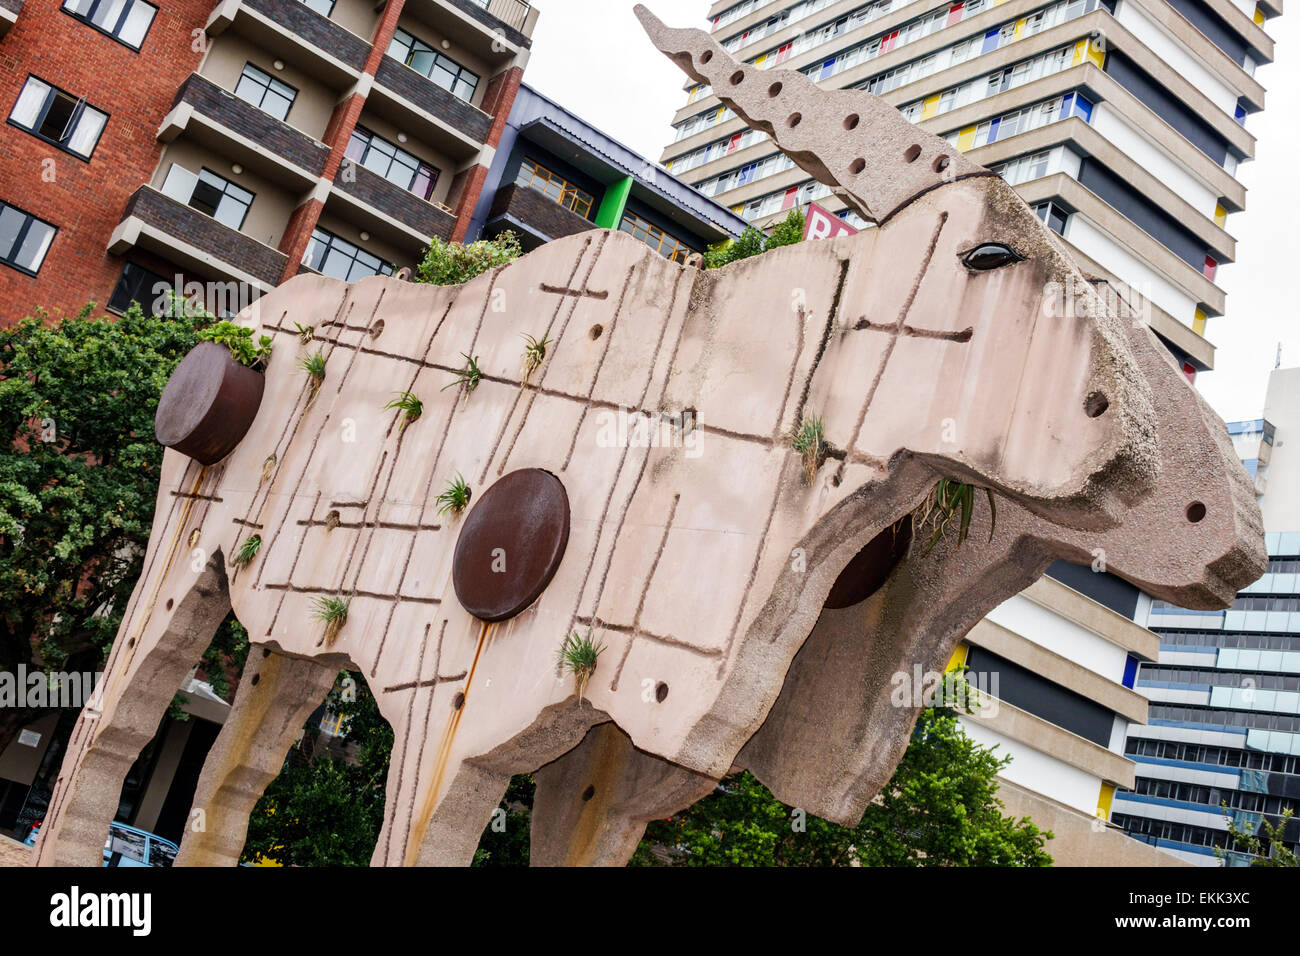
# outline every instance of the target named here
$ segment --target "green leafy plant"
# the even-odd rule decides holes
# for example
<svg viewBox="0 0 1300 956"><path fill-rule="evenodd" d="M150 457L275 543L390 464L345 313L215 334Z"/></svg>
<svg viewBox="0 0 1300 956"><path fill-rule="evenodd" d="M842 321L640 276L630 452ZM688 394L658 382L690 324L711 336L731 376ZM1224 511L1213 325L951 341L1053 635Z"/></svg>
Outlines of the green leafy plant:
<svg viewBox="0 0 1300 956"><path fill-rule="evenodd" d="M326 371L326 359L320 349L316 353L299 359L298 366L308 374L310 394L308 401L309 406L315 400L320 386L324 380Z"/></svg>
<svg viewBox="0 0 1300 956"><path fill-rule="evenodd" d="M574 631L565 639L559 651L558 664L562 670L569 670L574 676L576 692L580 705L583 699L588 681L596 669L599 656L605 648L603 643L597 644L592 636L592 632L589 628L585 636Z"/></svg>
<svg viewBox="0 0 1300 956"><path fill-rule="evenodd" d="M818 416L804 418L793 440L793 448L802 457L805 482L810 484L814 481L817 471L825 457L827 447L824 436L824 423Z"/></svg>
<svg viewBox="0 0 1300 956"><path fill-rule="evenodd" d="M403 421L403 428L421 416L423 409L422 401L412 393L408 391L398 392L396 398L385 405L384 409L399 409L404 412Z"/></svg>
<svg viewBox="0 0 1300 956"><path fill-rule="evenodd" d="M466 360L466 367L453 373L456 380L447 384L440 391L459 385L464 386L464 393L466 397L476 389L482 378L482 372L477 363L478 356L472 356L468 353L461 353Z"/></svg>
<svg viewBox="0 0 1300 956"><path fill-rule="evenodd" d="M332 645L338 634L346 622L349 610L349 600L339 597L328 597L322 596L317 598L314 604L313 618L325 624L325 632L322 640L327 646Z"/></svg>
<svg viewBox="0 0 1300 956"><path fill-rule="evenodd" d="M774 226L770 234L766 234L760 229L754 226L747 227L738 239L724 241L709 247L703 257L703 266L707 269L719 268L734 262L755 256L778 247L797 243L803 240L804 218L799 209L791 209L786 219Z"/></svg>
<svg viewBox="0 0 1300 956"><path fill-rule="evenodd" d="M927 555L943 537L955 519L958 523L958 546L964 543L969 531L974 509L976 486L946 478L941 478L914 513L913 518L917 529L921 530L928 526L932 528L932 533L923 553ZM990 541L996 524L996 507L992 489L985 489L991 513Z"/></svg>
<svg viewBox="0 0 1300 956"><path fill-rule="evenodd" d="M439 515L458 514L466 508L470 500L472 491L461 475L457 473L456 477L448 483L447 488L437 495L435 501L439 506L438 511Z"/></svg>
<svg viewBox="0 0 1300 956"><path fill-rule="evenodd" d="M313 325L309 325L305 326L299 323L295 322L295 329L299 339L302 344L308 344L312 340L315 329Z"/></svg>
<svg viewBox="0 0 1300 956"><path fill-rule="evenodd" d="M262 543L260 535L254 534L243 541L233 557L232 561L236 567L245 567L253 560L259 551Z"/></svg>
<svg viewBox="0 0 1300 956"><path fill-rule="evenodd" d="M1232 838L1237 852L1251 855L1254 859L1249 863L1253 867L1300 867L1300 855L1285 845L1284 837L1294 813L1291 807L1283 809L1275 825L1261 815L1258 830L1248 822L1240 823L1226 803L1220 805L1225 815L1229 834ZM1229 851L1216 847L1215 854L1220 860L1228 856Z"/></svg>
<svg viewBox="0 0 1300 956"><path fill-rule="evenodd" d="M533 336L525 333L523 337L525 341L522 374L523 380L527 382L532 373L541 365L545 358L548 346L553 342L549 337L544 337L540 341Z"/></svg>
<svg viewBox="0 0 1300 956"><path fill-rule="evenodd" d="M200 331L197 335L201 341L212 341L227 347L235 361L249 367L262 367L271 354L272 341L269 336L261 335L256 344L253 340L253 329L227 321L220 321Z"/></svg>
<svg viewBox="0 0 1300 956"><path fill-rule="evenodd" d="M454 285L463 283L486 271L506 264L518 258L523 252L519 239L513 232L506 230L492 238L466 244L446 242L434 236L422 262L416 266L415 281L438 285Z"/></svg>

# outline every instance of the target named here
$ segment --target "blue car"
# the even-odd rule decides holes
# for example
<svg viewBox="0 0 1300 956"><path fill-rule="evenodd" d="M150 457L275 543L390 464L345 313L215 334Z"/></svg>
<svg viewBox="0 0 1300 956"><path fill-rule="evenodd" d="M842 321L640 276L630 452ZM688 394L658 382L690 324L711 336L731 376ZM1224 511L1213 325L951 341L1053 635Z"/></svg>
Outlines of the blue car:
<svg viewBox="0 0 1300 956"><path fill-rule="evenodd" d="M179 848L175 843L143 830L124 824L115 822L110 825L109 835L103 850L103 867L171 867ZM27 846L34 846L41 825L39 821L32 829L24 842Z"/></svg>

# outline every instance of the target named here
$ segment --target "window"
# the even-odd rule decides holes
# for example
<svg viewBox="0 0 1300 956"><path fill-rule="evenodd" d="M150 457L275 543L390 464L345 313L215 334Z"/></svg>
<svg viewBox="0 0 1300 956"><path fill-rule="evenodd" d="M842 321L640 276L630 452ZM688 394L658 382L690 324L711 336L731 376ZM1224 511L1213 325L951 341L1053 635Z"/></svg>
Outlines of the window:
<svg viewBox="0 0 1300 956"><path fill-rule="evenodd" d="M359 125L353 132L346 151L347 158L374 172L403 189L411 192L423 199L429 200L440 173L437 169L421 161L411 154Z"/></svg>
<svg viewBox="0 0 1300 956"><path fill-rule="evenodd" d="M79 99L33 76L29 76L9 117L11 122L69 153L89 161L107 121L108 115L88 105L83 97Z"/></svg>
<svg viewBox="0 0 1300 956"><path fill-rule="evenodd" d="M1032 207L1036 215L1045 222L1048 227L1059 234L1064 235L1070 214L1053 202L1043 202Z"/></svg>
<svg viewBox="0 0 1300 956"><path fill-rule="evenodd" d="M39 271L56 231L55 227L26 213L4 202L0 202L0 262L27 273L34 275Z"/></svg>
<svg viewBox="0 0 1300 956"><path fill-rule="evenodd" d="M133 49L139 50L157 12L156 7L141 0L65 0L62 7L64 11Z"/></svg>
<svg viewBox="0 0 1300 956"><path fill-rule="evenodd" d="M315 229L303 261L310 268L325 275L349 281L353 281L375 275L392 275L393 267L378 257L339 237L322 229Z"/></svg>
<svg viewBox="0 0 1300 956"><path fill-rule="evenodd" d="M196 174L177 164L172 164L161 190L164 194L197 210L236 230L241 228L254 194L234 184L205 168Z"/></svg>
<svg viewBox="0 0 1300 956"><path fill-rule="evenodd" d="M236 96L242 99L278 119L285 120L296 97L296 89L276 79L250 63L246 63L234 92Z"/></svg>
<svg viewBox="0 0 1300 956"><path fill-rule="evenodd" d="M331 14L336 0L301 0L304 5L323 16L328 18Z"/></svg>
<svg viewBox="0 0 1300 956"><path fill-rule="evenodd" d="M133 263L127 263L108 301L107 307L109 311L120 314L128 310L133 302L139 303L146 312L158 317L162 312L158 300L171 287L167 279L160 275Z"/></svg>
<svg viewBox="0 0 1300 956"><path fill-rule="evenodd" d="M670 260L683 264L695 251L680 240L651 224L634 213L625 213L619 228L645 243Z"/></svg>
<svg viewBox="0 0 1300 956"><path fill-rule="evenodd" d="M526 157L522 162L516 183L534 189L556 202L587 219L593 202L593 196L537 163Z"/></svg>
<svg viewBox="0 0 1300 956"><path fill-rule="evenodd" d="M470 71L405 31L398 28L389 47L388 54L467 102L471 101L479 81L479 76Z"/></svg>

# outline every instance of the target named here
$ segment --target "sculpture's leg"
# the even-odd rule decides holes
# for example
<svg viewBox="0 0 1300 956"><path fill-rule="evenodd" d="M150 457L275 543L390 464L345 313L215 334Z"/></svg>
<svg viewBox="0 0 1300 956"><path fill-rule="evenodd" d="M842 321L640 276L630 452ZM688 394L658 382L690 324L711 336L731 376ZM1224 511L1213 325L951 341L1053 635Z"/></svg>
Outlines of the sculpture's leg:
<svg viewBox="0 0 1300 956"><path fill-rule="evenodd" d="M308 659L288 657L256 645L250 651L243 677L226 721L206 759L195 793L192 816L175 863L182 866L236 866L247 836L249 815L268 784L279 774L287 754L309 716L327 696L338 674L338 668Z"/></svg>
<svg viewBox="0 0 1300 956"><path fill-rule="evenodd" d="M153 738L173 698L230 610L224 559L217 550L197 574L183 563L161 581L142 577L119 634L105 679L77 721L38 840L36 862L40 866L100 866L108 827L116 814L124 778L144 746Z"/></svg>
<svg viewBox="0 0 1300 956"><path fill-rule="evenodd" d="M534 866L624 866L639 844L649 820L665 818L687 807L712 792L718 781L635 748L628 736L611 721L592 728L577 747L535 772L536 790L531 821L530 863Z"/></svg>

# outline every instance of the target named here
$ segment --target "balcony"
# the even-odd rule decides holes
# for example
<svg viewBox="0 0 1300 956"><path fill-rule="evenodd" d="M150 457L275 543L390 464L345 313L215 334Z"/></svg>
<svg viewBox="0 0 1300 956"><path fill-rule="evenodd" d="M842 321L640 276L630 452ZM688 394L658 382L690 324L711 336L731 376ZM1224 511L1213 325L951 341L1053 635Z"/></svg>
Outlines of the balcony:
<svg viewBox="0 0 1300 956"><path fill-rule="evenodd" d="M24 5L24 0L0 0L0 37L4 36L14 24Z"/></svg>
<svg viewBox="0 0 1300 956"><path fill-rule="evenodd" d="M498 190L494 198L485 227L485 233L495 234L503 229L511 229L519 234L525 248L530 249L545 242L597 228L592 222L529 187L513 183Z"/></svg>
<svg viewBox="0 0 1300 956"><path fill-rule="evenodd" d="M358 80L364 68L370 49L369 41L350 32L296 0L223 0L210 15L205 29L210 38L232 30L296 67L318 78L333 90L348 90Z"/></svg>
<svg viewBox="0 0 1300 956"><path fill-rule="evenodd" d="M392 57L384 56L376 74L376 83L368 100L368 106L401 129L424 139L441 152L459 160L467 160L477 156L491 129L492 117Z"/></svg>
<svg viewBox="0 0 1300 956"><path fill-rule="evenodd" d="M158 137L161 142L171 142L183 134L218 154L239 162L261 176L295 190L305 190L315 185L329 156L329 147L233 95L199 74L192 74L178 90L171 109L160 126Z"/></svg>
<svg viewBox="0 0 1300 956"><path fill-rule="evenodd" d="M183 268L205 277L243 282L262 292L271 291L279 282L288 260L285 255L148 186L141 186L130 196L121 221L110 237L108 251L119 256L132 248L141 248L155 253Z"/></svg>
<svg viewBox="0 0 1300 956"><path fill-rule="evenodd" d="M335 179L331 199L348 208L342 215L363 225L367 230L400 246L412 246L412 239L421 253L434 235L449 240L457 218L442 207L424 200L373 172L355 163L347 163Z"/></svg>
<svg viewBox="0 0 1300 956"><path fill-rule="evenodd" d="M402 14L434 28L454 43L490 62L503 64L514 59L520 51L531 47L531 35L539 13L523 0L407 0Z"/></svg>

